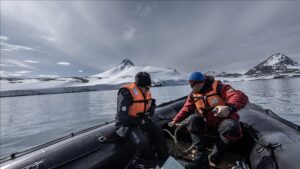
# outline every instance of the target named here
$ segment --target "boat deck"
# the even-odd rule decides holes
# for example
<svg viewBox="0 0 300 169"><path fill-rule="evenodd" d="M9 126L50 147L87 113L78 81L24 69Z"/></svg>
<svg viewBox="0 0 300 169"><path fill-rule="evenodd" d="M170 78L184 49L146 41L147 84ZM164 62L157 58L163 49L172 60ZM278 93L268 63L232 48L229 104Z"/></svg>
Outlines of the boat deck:
<svg viewBox="0 0 300 169"><path fill-rule="evenodd" d="M170 138L167 139L167 143L169 146L170 150L170 154L175 157L178 161L183 164L191 162L193 158L193 150L186 152L186 150L188 150L190 148L191 144L190 142L179 141L176 145L174 141L174 140ZM211 169L230 169L235 166L236 166L237 161L240 161L244 159L239 155L231 152L225 152L222 157L222 159L220 163L217 166L210 162ZM212 149L208 148L207 147L208 155L212 152Z"/></svg>

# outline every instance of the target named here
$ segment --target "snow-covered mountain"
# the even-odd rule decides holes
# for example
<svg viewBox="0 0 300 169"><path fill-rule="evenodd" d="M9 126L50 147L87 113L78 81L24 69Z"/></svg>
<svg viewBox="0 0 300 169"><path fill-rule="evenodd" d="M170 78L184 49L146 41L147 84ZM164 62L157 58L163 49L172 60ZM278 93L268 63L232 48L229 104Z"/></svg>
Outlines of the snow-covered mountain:
<svg viewBox="0 0 300 169"><path fill-rule="evenodd" d="M119 88L122 84L134 81L134 78L137 73L141 71L145 71L149 73L151 77L153 86L161 86L180 85L187 84L186 80L187 76L179 73L176 69L170 68L165 68L149 66L144 67L140 66L135 66L129 59L124 59L121 63L104 72L94 75L87 77L79 77L57 78L38 78L32 79L12 78L2 77L0 80L0 96L4 96L27 95L36 94L59 93L68 92L89 91L100 90L115 89Z"/></svg>
<svg viewBox="0 0 300 169"><path fill-rule="evenodd" d="M287 73L295 72L299 71L300 67L299 67L297 62L294 61L287 56L283 54L279 53L275 53L268 58L267 59L248 71L247 73L246 71L246 75L266 75L270 74Z"/></svg>
<svg viewBox="0 0 300 169"><path fill-rule="evenodd" d="M224 72L218 73L214 71L206 71L208 72L204 73L206 75L216 77L229 77L234 78L242 76L242 74L238 73L230 73Z"/></svg>
<svg viewBox="0 0 300 169"><path fill-rule="evenodd" d="M138 72L143 71L150 73L152 81L152 86L166 86L187 84L187 75L180 74L176 69L148 66L143 67L134 65L130 60L124 59L121 63L104 72L86 77L48 78L40 78L30 79L18 78L0 77L0 97L11 96L42 94L48 94L72 92L92 91L101 90L117 89L118 88L125 83L134 81L134 77ZM297 63L281 53L277 53L272 55L266 60L256 66L243 75L236 73L218 73L211 71L206 72L207 75L211 75L224 82L247 80L268 79L279 78L300 77L300 69Z"/></svg>
<svg viewBox="0 0 300 169"><path fill-rule="evenodd" d="M164 85L171 85L186 84L186 76L179 73L176 69L170 68L165 68L149 66L144 67L140 66L135 66L130 60L126 59L125 59L118 65L106 71L89 77L92 78L96 78L101 79L95 83L102 84L120 84L134 81L134 77L138 72L143 71L147 72L150 74L153 84L155 85L159 84Z"/></svg>
<svg viewBox="0 0 300 169"><path fill-rule="evenodd" d="M214 71L208 71L204 73L204 75L209 76L217 77L220 73L218 73Z"/></svg>
<svg viewBox="0 0 300 169"><path fill-rule="evenodd" d="M90 77L95 77L108 78L112 76L114 76L129 68L133 67L135 65L128 59L124 59L120 64L106 71L99 74L93 75Z"/></svg>
<svg viewBox="0 0 300 169"><path fill-rule="evenodd" d="M259 64L245 73L246 74L234 73L229 73L223 72L219 73L214 71L209 71L204 74L208 75L213 76L220 80L228 82L229 81L236 81L266 79L286 78L295 77L300 77L300 67L297 62L294 61L287 56L283 54L279 53L275 53Z"/></svg>

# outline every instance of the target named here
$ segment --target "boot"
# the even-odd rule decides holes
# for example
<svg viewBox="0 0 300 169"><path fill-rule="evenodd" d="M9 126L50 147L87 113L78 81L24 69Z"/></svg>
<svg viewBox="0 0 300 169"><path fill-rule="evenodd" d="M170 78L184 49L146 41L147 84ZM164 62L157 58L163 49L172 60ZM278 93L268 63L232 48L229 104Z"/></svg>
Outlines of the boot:
<svg viewBox="0 0 300 169"><path fill-rule="evenodd" d="M207 152L206 149L202 146L197 145L199 146L194 146L194 158L192 163L189 163L185 165L185 169L210 169L208 158Z"/></svg>
<svg viewBox="0 0 300 169"><path fill-rule="evenodd" d="M224 141L220 140L216 142L213 148L212 152L210 156L210 163L211 161L214 165L218 165L221 161L221 159L225 149L228 147L228 142L227 145Z"/></svg>

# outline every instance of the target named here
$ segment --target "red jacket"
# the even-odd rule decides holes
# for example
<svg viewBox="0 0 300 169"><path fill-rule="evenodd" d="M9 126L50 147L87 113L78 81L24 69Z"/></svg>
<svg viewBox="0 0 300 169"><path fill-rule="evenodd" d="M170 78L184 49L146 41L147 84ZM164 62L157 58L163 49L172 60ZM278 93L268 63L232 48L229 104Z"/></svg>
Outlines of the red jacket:
<svg viewBox="0 0 300 169"><path fill-rule="evenodd" d="M238 116L237 111L245 106L248 102L248 97L242 92L238 90L233 89L230 85L219 82L217 89L218 93L224 100L226 105L230 107L231 107L231 112L227 117L223 118L213 116L213 113L208 113L207 120L208 125L211 126L216 126L224 119L234 119L238 120L239 118L239 114ZM187 99L184 105L180 111L173 119L176 123L180 122L184 119L190 115L195 112L196 108L192 94L190 94ZM212 89L212 84L214 80L213 77L206 77L206 80L204 85L200 92L204 94Z"/></svg>

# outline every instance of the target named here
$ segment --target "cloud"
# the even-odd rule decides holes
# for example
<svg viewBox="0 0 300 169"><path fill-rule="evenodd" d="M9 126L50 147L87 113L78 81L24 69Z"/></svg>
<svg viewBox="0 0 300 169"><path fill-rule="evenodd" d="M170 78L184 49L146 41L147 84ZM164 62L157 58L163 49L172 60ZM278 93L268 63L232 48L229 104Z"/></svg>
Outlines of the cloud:
<svg viewBox="0 0 300 169"><path fill-rule="evenodd" d="M41 38L46 40L50 42L54 42L55 40L56 39L50 36L42 35L41 34Z"/></svg>
<svg viewBox="0 0 300 169"><path fill-rule="evenodd" d="M13 71L15 72L11 71L6 71L0 70L0 77L22 77L27 74L29 74L33 71L24 70L20 71Z"/></svg>
<svg viewBox="0 0 300 169"><path fill-rule="evenodd" d="M60 65L69 66L72 65L68 62L58 62L57 64Z"/></svg>
<svg viewBox="0 0 300 169"><path fill-rule="evenodd" d="M18 71L14 73L21 74L27 74L32 72L33 71L28 71L24 70L22 71Z"/></svg>
<svg viewBox="0 0 300 169"><path fill-rule="evenodd" d="M38 61L30 60L24 60L24 62L29 63L40 63Z"/></svg>
<svg viewBox="0 0 300 169"><path fill-rule="evenodd" d="M31 47L26 46L18 45L7 43L8 40L9 42L9 38L5 36L0 36L0 38L1 50L6 51L20 51L25 50L30 51L34 51L35 49Z"/></svg>
<svg viewBox="0 0 300 169"><path fill-rule="evenodd" d="M145 17L145 16L149 16L152 10L152 6L148 5L144 5L144 7L142 4L138 4L135 9L135 12L139 15Z"/></svg>
<svg viewBox="0 0 300 169"><path fill-rule="evenodd" d="M13 65L1 64L0 65L2 67L15 67Z"/></svg>
<svg viewBox="0 0 300 169"><path fill-rule="evenodd" d="M6 49L2 49L0 50L11 52L13 50L9 49L5 48Z"/></svg>
<svg viewBox="0 0 300 169"><path fill-rule="evenodd" d="M33 51L36 49L27 46L15 45L3 42L1 42L1 46L2 46L1 50L6 51L20 51L25 50L29 51Z"/></svg>
<svg viewBox="0 0 300 169"><path fill-rule="evenodd" d="M27 68L32 69L36 69L36 68L30 65L24 63L24 62L13 59L4 59L3 62L12 64L18 67Z"/></svg>
<svg viewBox="0 0 300 169"><path fill-rule="evenodd" d="M9 38L5 36L0 36L0 41L2 41L0 42L9 40Z"/></svg>
<svg viewBox="0 0 300 169"><path fill-rule="evenodd" d="M82 70L78 70L79 74L80 73L84 72Z"/></svg>
<svg viewBox="0 0 300 169"><path fill-rule="evenodd" d="M38 77L43 78L56 78L60 76L56 75L47 75L41 74L43 75L38 75Z"/></svg>
<svg viewBox="0 0 300 169"><path fill-rule="evenodd" d="M173 67L184 73L196 70L203 71L215 69L231 71L250 68L273 53L278 51L288 55L290 53L300 53L299 44L299 23L300 13L298 1L221 1L217 3L209 1L183 1L169 2L143 1L139 2L133 1L120 2L120 1L97 2L85 1L3 1L1 11L1 50L2 58L9 59L22 60L23 64L34 65L23 60L33 58L39 58L38 61L44 64L39 74L51 74L57 67L52 64L62 60L72 63L72 69L57 69L58 75L81 74L78 70L83 69L85 74L95 74L106 69L120 62L125 57L131 60L137 65L143 66L148 65L164 67ZM246 64L231 65L236 62ZM27 52L34 48L36 52ZM43 64L37 64L38 69ZM68 66L71 64L58 64ZM0 62L6 65L11 64Z"/></svg>
<svg viewBox="0 0 300 169"><path fill-rule="evenodd" d="M15 72L4 71L0 70L0 77L21 77L22 75L23 74L13 73Z"/></svg>
<svg viewBox="0 0 300 169"><path fill-rule="evenodd" d="M125 30L123 32L123 39L127 41L129 41L133 39L136 31L137 30L133 27L131 26L129 27Z"/></svg>

